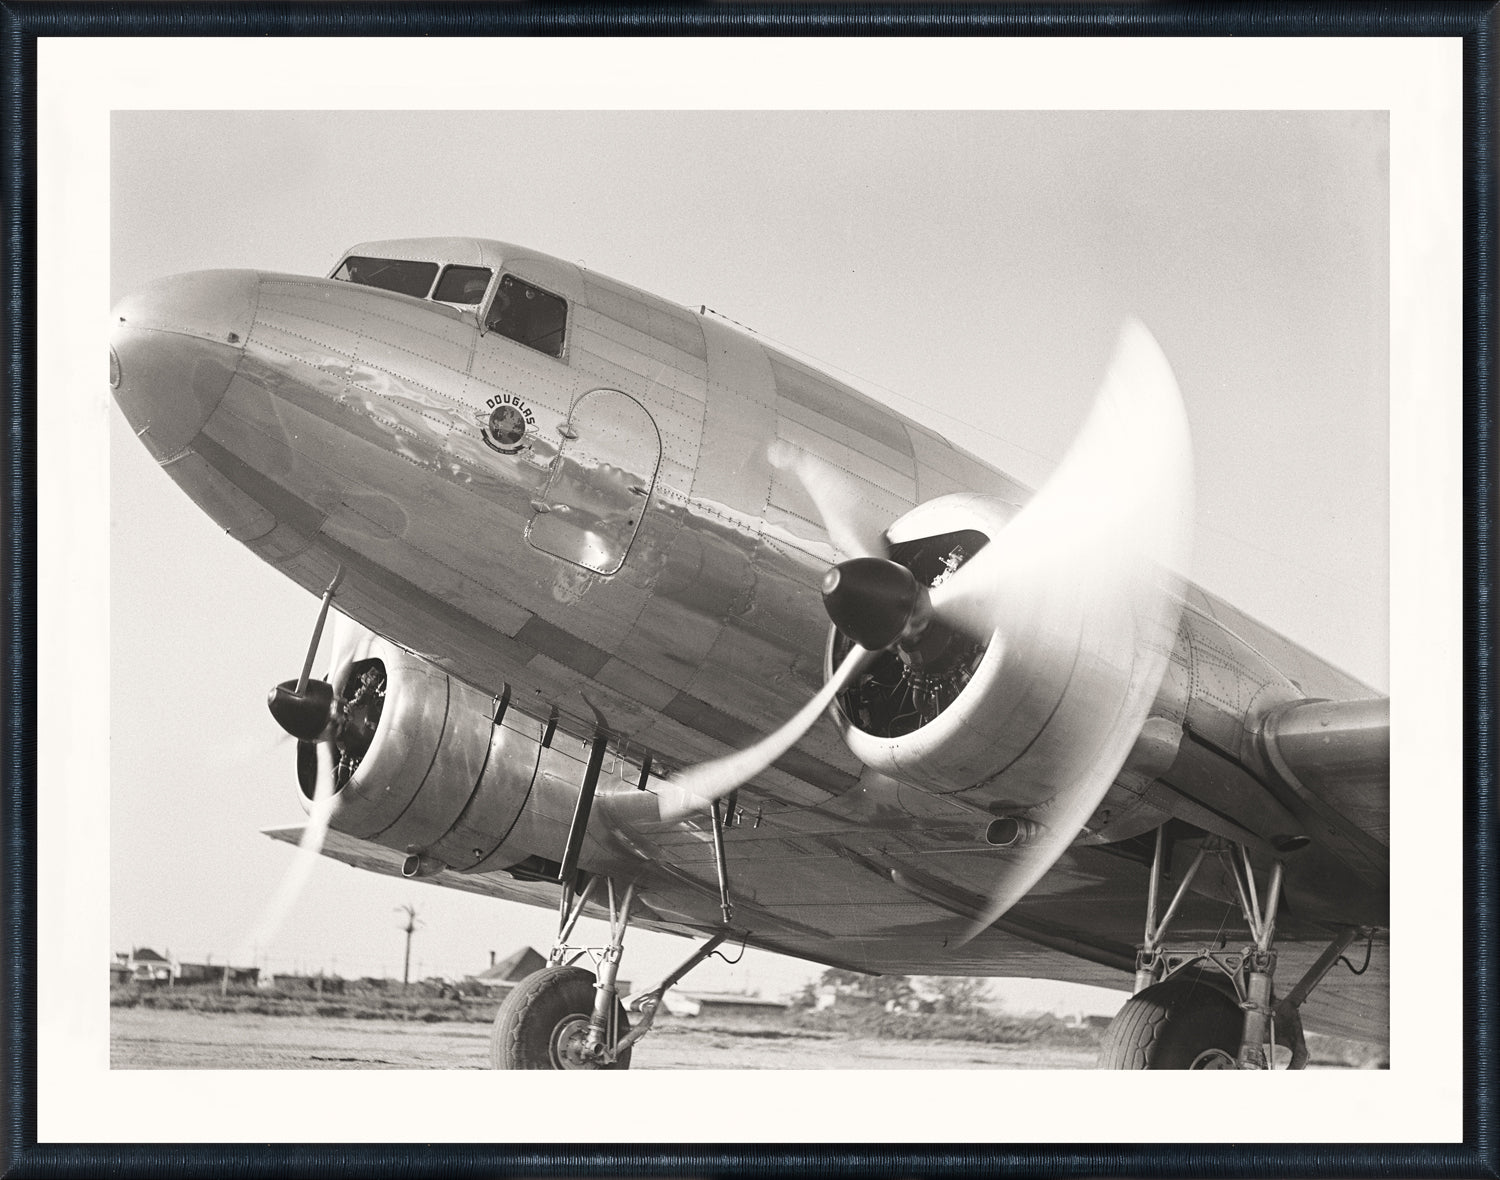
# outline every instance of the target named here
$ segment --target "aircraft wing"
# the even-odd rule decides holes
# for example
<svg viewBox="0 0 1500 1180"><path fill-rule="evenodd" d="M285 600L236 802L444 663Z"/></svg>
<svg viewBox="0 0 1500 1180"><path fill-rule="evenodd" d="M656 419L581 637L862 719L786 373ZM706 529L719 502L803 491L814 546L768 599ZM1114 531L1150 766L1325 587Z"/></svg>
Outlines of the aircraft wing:
<svg viewBox="0 0 1500 1180"><path fill-rule="evenodd" d="M1303 702L1270 714L1260 729L1261 749L1272 774L1266 776L1281 803L1352 869L1371 884L1384 885L1389 873L1389 699Z"/></svg>
<svg viewBox="0 0 1500 1180"><path fill-rule="evenodd" d="M463 873L445 868L440 871L422 874L417 880L482 896L549 908L556 908L557 885L550 881L528 880L502 873ZM406 857L393 849L334 830L329 830L324 838L321 855L358 869L398 878L413 879L402 871ZM301 842L306 825L290 825L262 829L262 833L275 840L295 846ZM662 932L684 935L695 933L679 925L655 920L646 915L635 924ZM590 907L588 912L607 917L604 911Z"/></svg>
<svg viewBox="0 0 1500 1180"><path fill-rule="evenodd" d="M868 944L880 946L886 973L927 974L936 971L1006 978L1038 978L1119 989L1122 1004L1128 991L1145 866L1116 850L1079 846L1068 853L1035 893L966 945L942 947L953 938L954 920L984 901L920 870L895 870L877 847L887 841L841 832L842 848L831 840L790 840L768 822L757 828L735 828L737 916L748 928L747 945L821 964L869 970L841 959L829 933L848 921L880 931ZM1377 935L1370 956L1363 938L1347 949L1348 966L1335 965L1302 1008L1310 1030L1383 1043L1388 1035L1385 938ZM715 931L709 908L712 863L702 844L682 834L680 842L663 840L660 862L632 922L645 928L688 936L708 936ZM547 880L524 880L505 872L465 873L444 869L415 878L438 886L554 909L557 885ZM335 830L330 831L321 854L356 868L403 878L401 853ZM1229 919L1230 908L1211 874L1204 874L1199 889L1182 903L1183 929L1211 944ZM1278 946L1286 988L1292 986L1317 960L1328 938L1292 913ZM272 838L295 846L304 829L301 825L263 829ZM794 907L782 904L782 893L802 899ZM796 855L795 870L784 858Z"/></svg>

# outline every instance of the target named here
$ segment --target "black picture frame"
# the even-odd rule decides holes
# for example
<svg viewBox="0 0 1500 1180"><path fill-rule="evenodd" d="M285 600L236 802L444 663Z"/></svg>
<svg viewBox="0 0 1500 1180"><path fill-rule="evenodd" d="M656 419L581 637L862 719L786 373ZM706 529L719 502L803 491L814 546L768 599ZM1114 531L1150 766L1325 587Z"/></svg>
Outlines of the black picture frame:
<svg viewBox="0 0 1500 1180"><path fill-rule="evenodd" d="M5 735L4 739L3 1174L7 1177L113 1175L687 1176L757 1174L828 1176L1072 1175L1253 1176L1500 1176L1495 1137L1496 827L1492 731L1494 714L1493 561L1495 534L1495 411L1492 391L1495 324L1495 6L1486 3L1359 6L1067 4L953 7L944 5L632 5L132 4L2 3L4 90ZM429 35L759 36L769 33L802 36L1051 36L1462 37L1464 80L1464 625L1466 806L1464 1135L1462 1144L982 1146L755 1145L687 1146L298 1145L42 1144L37 1143L36 926L37 459L36 406L37 41L41 37ZM1434 970L1445 970L1446 948L1430 948Z"/></svg>

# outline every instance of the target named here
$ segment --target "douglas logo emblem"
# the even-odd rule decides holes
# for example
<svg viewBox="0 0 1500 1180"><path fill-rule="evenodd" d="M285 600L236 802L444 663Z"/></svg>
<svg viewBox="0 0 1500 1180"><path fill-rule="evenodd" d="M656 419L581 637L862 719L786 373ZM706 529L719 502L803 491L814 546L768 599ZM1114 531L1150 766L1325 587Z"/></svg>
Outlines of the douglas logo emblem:
<svg viewBox="0 0 1500 1180"><path fill-rule="evenodd" d="M510 394L504 394L487 400L488 415L479 414L484 442L493 449L504 454L513 454L522 449L526 434L536 426L534 412L519 399Z"/></svg>

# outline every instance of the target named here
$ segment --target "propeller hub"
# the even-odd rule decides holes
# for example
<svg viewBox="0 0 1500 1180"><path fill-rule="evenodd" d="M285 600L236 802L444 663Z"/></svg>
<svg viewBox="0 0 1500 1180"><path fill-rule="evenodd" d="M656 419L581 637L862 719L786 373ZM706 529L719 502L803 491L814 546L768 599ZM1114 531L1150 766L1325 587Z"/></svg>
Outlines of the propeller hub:
<svg viewBox="0 0 1500 1180"><path fill-rule="evenodd" d="M872 557L860 557L835 565L825 574L822 585L824 606L832 622L842 633L864 648L879 651L920 634L932 613L927 591L906 567L894 561Z"/></svg>
<svg viewBox="0 0 1500 1180"><path fill-rule="evenodd" d="M268 708L277 722L288 734L302 742L316 742L331 738L337 732L341 711L332 685L322 680L308 680L302 693L297 693L297 681L289 680L273 688L267 697Z"/></svg>

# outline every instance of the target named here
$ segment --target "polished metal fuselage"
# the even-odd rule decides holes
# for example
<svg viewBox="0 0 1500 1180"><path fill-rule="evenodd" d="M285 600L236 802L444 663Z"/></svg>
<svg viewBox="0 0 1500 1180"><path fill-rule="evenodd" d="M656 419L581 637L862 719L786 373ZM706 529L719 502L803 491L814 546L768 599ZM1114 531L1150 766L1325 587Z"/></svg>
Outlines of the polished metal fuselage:
<svg viewBox="0 0 1500 1180"><path fill-rule="evenodd" d="M475 313L332 279L261 273L239 279L253 304L233 342L202 342L197 365L233 374L196 436L156 441L162 464L237 539L306 589L319 592L342 565L339 609L442 670L580 742L601 731L613 737L603 797L626 794L647 757L657 769L686 765L744 744L780 724L821 685L829 629L818 586L835 553L804 490L768 458L774 442L790 443L844 470L874 516L889 521L945 492L980 492L1020 506L1028 490L935 434L739 328L547 256L489 241L464 246L570 304L564 352L556 359L484 329ZM1027 973L1013 930L980 937L956 959L946 948L957 925L934 896L984 893L984 821L961 802L861 783L861 769L832 725L822 724L741 795L735 888L764 915L762 944L864 968ZM1190 587L1174 658L1153 713L1192 734L1205 764L1198 807L1234 821L1257 716L1299 696L1358 697L1369 691L1214 597ZM1021 922L1117 873L1131 882L1117 904L1059 922L1056 949L1074 938L1113 950L1093 957L1115 971L1130 943L1088 933L1137 926L1144 869L1072 854L1016 912ZM712 925L713 875L706 823L634 831L625 805L617 827L633 853L660 861L661 885L692 885L677 910L686 925ZM520 447L496 447L485 426L496 406L516 406L527 425ZM892 890L889 871L902 868L934 887ZM609 857L609 843L592 843L586 855Z"/></svg>

